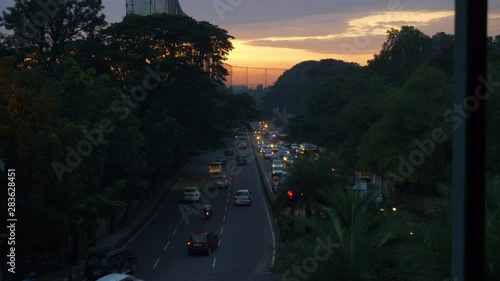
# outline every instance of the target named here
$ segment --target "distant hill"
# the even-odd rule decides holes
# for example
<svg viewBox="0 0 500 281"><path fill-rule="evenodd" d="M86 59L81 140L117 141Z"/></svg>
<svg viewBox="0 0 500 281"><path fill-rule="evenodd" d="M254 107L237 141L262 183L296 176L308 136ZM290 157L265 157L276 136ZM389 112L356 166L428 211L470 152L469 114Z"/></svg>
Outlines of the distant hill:
<svg viewBox="0 0 500 281"><path fill-rule="evenodd" d="M298 64L286 71L278 78L276 82L264 96L259 108L262 113L262 118L269 119L273 117L272 109L279 108L281 113L286 108L287 114L298 114L302 112L304 108L304 98L312 88L314 80L320 76L327 75L334 75L343 71L347 67L359 67L359 65L354 63L345 63L347 62L331 59L327 59L319 61L305 61Z"/></svg>

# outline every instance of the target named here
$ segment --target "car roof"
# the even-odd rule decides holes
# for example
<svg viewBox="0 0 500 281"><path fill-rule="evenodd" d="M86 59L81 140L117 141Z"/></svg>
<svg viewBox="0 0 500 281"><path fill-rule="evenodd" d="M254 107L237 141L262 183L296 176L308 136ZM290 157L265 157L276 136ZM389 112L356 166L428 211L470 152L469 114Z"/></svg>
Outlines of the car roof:
<svg viewBox="0 0 500 281"><path fill-rule="evenodd" d="M212 232L214 231L204 230L199 230L201 231L196 231L191 234L194 235L205 234L205 235L211 232Z"/></svg>
<svg viewBox="0 0 500 281"><path fill-rule="evenodd" d="M117 281L127 279L125 278L130 277L130 275L119 273L113 273L104 276L96 280L99 281Z"/></svg>
<svg viewBox="0 0 500 281"><path fill-rule="evenodd" d="M184 189L186 190L187 189L198 189L198 187L194 187L193 186L189 187L185 187Z"/></svg>
<svg viewBox="0 0 500 281"><path fill-rule="evenodd" d="M239 190L235 193L242 192L249 192L249 190L247 189L241 189Z"/></svg>
<svg viewBox="0 0 500 281"><path fill-rule="evenodd" d="M209 164L213 165L220 165L220 162L216 161L214 161Z"/></svg>

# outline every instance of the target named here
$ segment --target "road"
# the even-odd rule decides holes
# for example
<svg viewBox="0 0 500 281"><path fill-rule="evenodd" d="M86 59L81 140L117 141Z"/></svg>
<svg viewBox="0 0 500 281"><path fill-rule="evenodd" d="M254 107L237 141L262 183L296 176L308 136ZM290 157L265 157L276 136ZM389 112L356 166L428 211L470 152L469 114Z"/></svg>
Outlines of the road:
<svg viewBox="0 0 500 281"><path fill-rule="evenodd" d="M228 156L228 162L224 168L234 176L231 188L209 193L207 186L211 184L207 179L208 163L214 160L220 151L208 153L199 157L190 168L186 175L167 198L157 214L145 227L128 245L131 251L138 256L138 266L136 276L147 281L164 281L169 280L198 281L205 280L230 281L237 280L268 281L272 280L268 268L274 260L274 234L271 224L271 219L266 200L259 182L257 169L261 169L254 160L255 152L250 149L244 150L238 150L234 147L235 154L241 152L248 154L248 166L234 166L234 157ZM209 256L205 255L187 256L187 242L191 233L199 230L211 230L220 236L220 247ZM204 196L208 197L214 207L213 216L210 220L205 220L200 206L181 203L183 189L188 186L198 186L203 187ZM253 194L253 204L249 207L234 207L232 199L237 189L250 189ZM237 146L240 140L235 140L233 145ZM192 210L192 214L186 214L188 210Z"/></svg>

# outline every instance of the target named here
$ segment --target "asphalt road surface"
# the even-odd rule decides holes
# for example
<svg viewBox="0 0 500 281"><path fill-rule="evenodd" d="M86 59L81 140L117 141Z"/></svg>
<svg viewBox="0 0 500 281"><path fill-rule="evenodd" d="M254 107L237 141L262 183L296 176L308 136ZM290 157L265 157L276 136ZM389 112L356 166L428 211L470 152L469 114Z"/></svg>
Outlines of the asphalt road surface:
<svg viewBox="0 0 500 281"><path fill-rule="evenodd" d="M147 281L207 281L211 280L224 281L271 281L271 274L267 271L274 260L274 235L268 206L259 182L257 170L260 168L254 158L257 154L249 147L245 150L238 150L237 145L244 140L237 139L234 144L235 157L239 153L248 154L248 166L235 166L234 156L226 156L228 161L224 169L233 176L232 185L227 189L208 189L211 184L208 174L208 165L221 151L208 153L199 157L190 168L185 176L168 197L158 212L133 239L128 245L131 251L138 256L138 266L136 276ZM209 255L201 255L187 256L187 242L192 232L209 229L220 236L220 247ZM211 219L205 220L201 204L181 203L183 189L189 186L202 187L204 195L213 205L213 214ZM252 205L235 207L233 203L234 193L239 189L249 189L253 192Z"/></svg>

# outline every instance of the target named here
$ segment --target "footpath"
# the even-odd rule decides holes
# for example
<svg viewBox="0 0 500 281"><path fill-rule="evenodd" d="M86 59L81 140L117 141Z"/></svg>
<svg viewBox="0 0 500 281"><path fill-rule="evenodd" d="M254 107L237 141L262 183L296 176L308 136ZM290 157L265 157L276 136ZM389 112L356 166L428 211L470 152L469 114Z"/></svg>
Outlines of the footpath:
<svg viewBox="0 0 500 281"><path fill-rule="evenodd" d="M194 158L185 166L178 169L171 174L169 178L153 191L147 194L146 200L135 208L129 210L127 221L126 225L120 225L116 226L113 232L105 235L97 240L95 248L100 248L118 246L123 246L137 233L158 209L171 191L176 187L178 182L186 173L197 158ZM69 278L70 272L69 268L43 274L37 277L37 281L85 281L83 272L85 260L87 256L92 249L89 249L81 253L80 258L77 263L71 267L71 279Z"/></svg>

